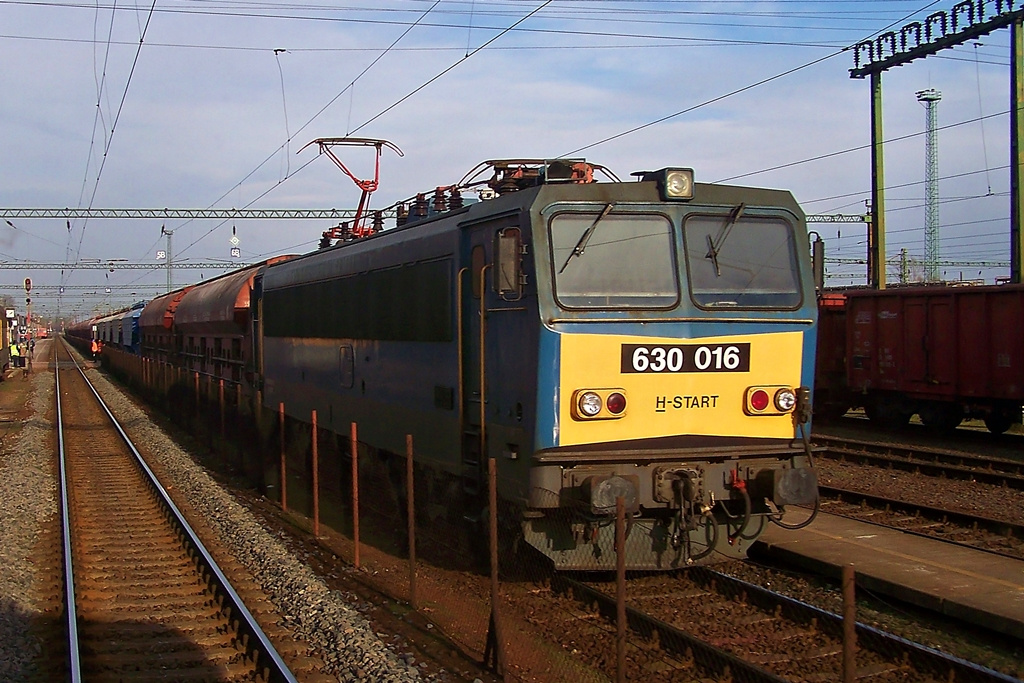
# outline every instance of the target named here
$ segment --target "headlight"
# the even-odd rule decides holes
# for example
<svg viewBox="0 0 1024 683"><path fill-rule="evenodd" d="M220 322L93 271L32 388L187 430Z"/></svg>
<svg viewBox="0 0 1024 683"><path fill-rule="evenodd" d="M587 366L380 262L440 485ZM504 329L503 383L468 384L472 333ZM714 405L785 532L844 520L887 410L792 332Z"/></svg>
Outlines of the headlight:
<svg viewBox="0 0 1024 683"><path fill-rule="evenodd" d="M777 409L783 412L789 412L796 406L796 395L791 389L785 388L777 391L775 395L774 401Z"/></svg>
<svg viewBox="0 0 1024 683"><path fill-rule="evenodd" d="M666 198L685 199L690 199L693 195L693 171L689 169L673 169L666 171L664 183L664 193Z"/></svg>
<svg viewBox="0 0 1024 683"><path fill-rule="evenodd" d="M655 181L662 201L688 200L694 199L694 170L689 168L666 168L656 171L639 171L632 174L644 182Z"/></svg>
<svg viewBox="0 0 1024 683"><path fill-rule="evenodd" d="M578 407L581 414L590 417L596 416L601 411L602 403L600 396L593 392L584 392L579 396L578 403Z"/></svg>

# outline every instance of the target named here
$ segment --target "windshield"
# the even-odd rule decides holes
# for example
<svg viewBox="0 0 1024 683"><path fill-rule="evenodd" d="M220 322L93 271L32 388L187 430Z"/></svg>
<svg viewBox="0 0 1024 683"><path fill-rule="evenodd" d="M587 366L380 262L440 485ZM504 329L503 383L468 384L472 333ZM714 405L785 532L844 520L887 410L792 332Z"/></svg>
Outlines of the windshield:
<svg viewBox="0 0 1024 683"><path fill-rule="evenodd" d="M618 213L613 204L591 212L559 213L550 222L551 247L557 300L564 308L670 308L678 302L679 292L672 223L664 216L654 214Z"/></svg>
<svg viewBox="0 0 1024 683"><path fill-rule="evenodd" d="M687 265L691 296L697 305L707 307L769 308L793 309L799 307L802 299L793 230L789 222L776 218L753 218L743 215L742 206L727 215L690 215L684 222L684 238L687 256Z"/></svg>

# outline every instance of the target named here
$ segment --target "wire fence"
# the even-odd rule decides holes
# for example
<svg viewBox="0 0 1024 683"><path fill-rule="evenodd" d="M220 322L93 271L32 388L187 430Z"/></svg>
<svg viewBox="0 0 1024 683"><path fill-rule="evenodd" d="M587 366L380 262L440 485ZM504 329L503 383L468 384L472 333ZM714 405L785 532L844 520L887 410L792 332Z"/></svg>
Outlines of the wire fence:
<svg viewBox="0 0 1024 683"><path fill-rule="evenodd" d="M684 545L691 556L713 541L709 523L699 521L686 528L639 519L636 501L610 484L611 508L563 519L557 514L527 518L498 496L497 460L482 461L479 487L422 465L417 458L416 434L405 435L405 453L384 453L359 440L359 423L350 423L346 434L322 428L315 410L304 420L291 419L282 403L274 410L262 408L262 396L241 384L109 348L103 350L103 362L137 392L147 395L213 452L230 471L244 476L377 590L406 605L443 634L465 658L479 662L498 681L782 681L766 670L748 672L740 657L754 642L716 633L716 616L699 611L710 588L694 580L685 587L671 578L663 590L682 595L689 611L685 618L665 612L672 603L646 585L642 589L628 568L645 567L662 557L668 566ZM856 634L848 634L823 668L830 680L853 680ZM726 655L708 654L702 649L709 639L726 646ZM743 605L753 624L759 617L756 607ZM560 562L571 571L551 571Z"/></svg>

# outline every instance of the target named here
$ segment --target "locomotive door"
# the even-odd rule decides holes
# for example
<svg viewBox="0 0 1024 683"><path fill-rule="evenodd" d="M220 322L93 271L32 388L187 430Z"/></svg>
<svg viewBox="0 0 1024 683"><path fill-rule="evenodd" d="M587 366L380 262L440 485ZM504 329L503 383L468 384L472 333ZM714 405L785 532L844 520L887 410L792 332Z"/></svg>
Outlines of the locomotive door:
<svg viewBox="0 0 1024 683"><path fill-rule="evenodd" d="M462 266L459 272L459 319L461 414L461 466L463 490L469 498L486 494L487 458L497 449L498 439L491 438L489 421L493 422L497 433L501 433L494 407L494 400L503 387L488 384L489 379L507 384L509 373L515 374L516 367L498 367L502 338L509 336L508 317L489 331L488 313L509 310L502 302L516 302L521 295L520 255L522 250L520 231L521 210L517 208L472 226L464 226L462 236Z"/></svg>
<svg viewBox="0 0 1024 683"><path fill-rule="evenodd" d="M460 419L461 429L461 476L463 493L470 499L484 494L487 449L486 418L486 305L490 231L480 228L472 228L463 233L464 243L464 265L459 274L460 365L461 393Z"/></svg>

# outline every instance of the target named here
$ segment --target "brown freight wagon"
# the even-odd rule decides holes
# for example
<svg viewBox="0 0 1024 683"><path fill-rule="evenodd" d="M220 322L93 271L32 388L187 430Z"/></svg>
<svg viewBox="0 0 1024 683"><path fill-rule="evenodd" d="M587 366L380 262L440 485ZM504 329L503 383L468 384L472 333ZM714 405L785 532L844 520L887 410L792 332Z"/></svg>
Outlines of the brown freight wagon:
<svg viewBox="0 0 1024 683"><path fill-rule="evenodd" d="M966 417L982 418L991 432L1001 433L1020 421L1024 393L1024 285L1003 285L999 286L931 287L846 291L846 373L851 405L862 405L870 419L889 426L903 425L916 413L925 424L940 429L953 429Z"/></svg>
<svg viewBox="0 0 1024 683"><path fill-rule="evenodd" d="M818 305L817 345L814 390L814 417L828 419L840 417L851 407L851 399L846 376L846 297L843 292L824 292L819 298Z"/></svg>
<svg viewBox="0 0 1024 683"><path fill-rule="evenodd" d="M151 301L147 304L140 315L139 322L141 352L143 356L165 362L169 362L176 355L176 347L173 330L174 314L182 299L193 287L190 286L170 292Z"/></svg>

